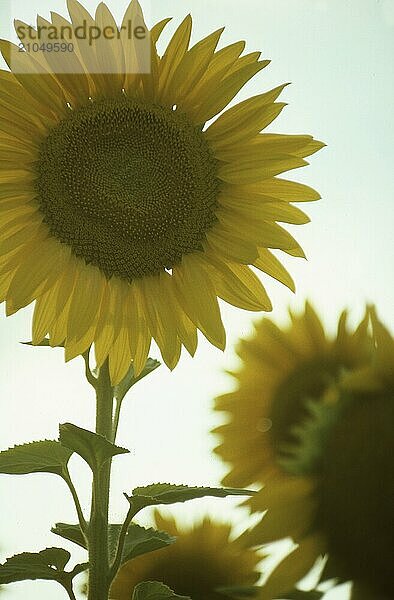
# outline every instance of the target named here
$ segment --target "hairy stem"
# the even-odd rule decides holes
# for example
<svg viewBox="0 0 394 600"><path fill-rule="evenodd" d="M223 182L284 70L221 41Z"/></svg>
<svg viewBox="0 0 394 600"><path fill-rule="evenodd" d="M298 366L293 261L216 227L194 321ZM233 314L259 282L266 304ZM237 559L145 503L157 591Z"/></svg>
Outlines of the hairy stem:
<svg viewBox="0 0 394 600"><path fill-rule="evenodd" d="M75 506L78 518L80 529L86 537L87 531L87 524L83 514L82 508L79 499L77 492L73 483L70 474L67 468L63 474L63 477L71 493Z"/></svg>
<svg viewBox="0 0 394 600"><path fill-rule="evenodd" d="M69 585L71 586L64 586L65 589L70 599L71 600L77 600L72 587L72 584Z"/></svg>
<svg viewBox="0 0 394 600"><path fill-rule="evenodd" d="M97 387L97 380L94 376L90 368L89 361L90 349L89 349L82 355L85 363L85 375L88 382L96 389Z"/></svg>
<svg viewBox="0 0 394 600"><path fill-rule="evenodd" d="M114 418L113 418L112 439L112 443L115 443L119 423L122 400L118 399L116 399L115 410Z"/></svg>
<svg viewBox="0 0 394 600"><path fill-rule="evenodd" d="M111 460L107 460L100 472L93 480L92 501L89 531L89 585L88 600L108 600L110 582L109 575L108 534L108 518ZM111 441L112 436L113 390L110 381L108 359L99 370L96 386L97 405L96 420L96 432Z"/></svg>
<svg viewBox="0 0 394 600"><path fill-rule="evenodd" d="M117 547L115 558L111 567L110 575L111 579L114 579L121 565L121 562L124 545L128 529L136 512L131 505L129 510L120 532Z"/></svg>

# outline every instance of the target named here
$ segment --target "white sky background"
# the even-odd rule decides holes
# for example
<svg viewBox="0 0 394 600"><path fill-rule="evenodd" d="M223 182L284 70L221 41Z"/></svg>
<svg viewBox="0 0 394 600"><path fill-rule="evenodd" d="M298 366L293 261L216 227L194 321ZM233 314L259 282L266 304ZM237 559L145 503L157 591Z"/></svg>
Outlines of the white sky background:
<svg viewBox="0 0 394 600"><path fill-rule="evenodd" d="M322 201L303 206L311 217L311 224L292 228L310 260L283 258L298 285L296 296L275 282L264 279L274 305L273 317L280 323L285 322L287 306L300 307L305 298L311 298L330 330L334 328L338 313L347 305L354 323L360 318L366 301L375 303L383 320L393 328L392 300L393 290L393 128L392 111L394 91L391 61L394 54L394 0L228 0L151 0L150 9L145 2L148 25L169 15L175 18L168 28L169 34L189 10L194 18L194 40L224 25L223 44L245 38L248 51L261 50L272 62L239 94L241 99L291 80L282 97L288 105L270 129L277 132L312 134L329 146L311 158L312 166L291 173L288 178L303 181L321 191ZM224 355L201 339L195 359L184 356L172 374L164 366L136 387L124 405L117 443L133 449L131 454L114 459L113 518L120 521L127 506L120 493L157 480L204 485L217 485L226 468L209 452L216 442L207 433L219 420L211 411L212 397L231 388L231 381L222 371L235 363L232 346L239 337L248 333L257 315L224 305L223 312L229 345ZM94 426L94 397L84 380L81 358L65 366L61 350L33 349L17 342L29 339L31 310L26 310L6 320L2 309L0 325L0 385L1 392L0 447L57 436L58 423L69 421L92 430ZM2 476L0 480L1 515L0 532L0 560L17 552L42 550L45 546L65 545L77 560L84 560L84 554L48 531L56 521L75 522L74 510L66 488L54 475ZM1 3L0 37L10 37L5 14L33 23L37 12L48 18L50 9L67 15L64 0L41 0L29 5L24 0ZM245 527L244 515L232 500L200 500L173 510L184 518L207 511ZM66 594L53 583L29 582L8 586L2 596L11 600L65 600ZM89 472L77 459L73 462L77 485L87 502L89 491ZM109 0L108 4L119 18L128 2ZM328 594L327 600L347 599L345 591ZM97 2L85 1L84 5L93 10Z"/></svg>

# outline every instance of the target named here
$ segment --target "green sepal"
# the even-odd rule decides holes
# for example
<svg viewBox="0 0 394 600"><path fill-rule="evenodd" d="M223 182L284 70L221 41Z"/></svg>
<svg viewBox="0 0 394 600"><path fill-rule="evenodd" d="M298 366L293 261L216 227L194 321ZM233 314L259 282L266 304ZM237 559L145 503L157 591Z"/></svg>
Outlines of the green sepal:
<svg viewBox="0 0 394 600"><path fill-rule="evenodd" d="M70 580L70 573L64 572L64 568L68 562L71 556L69 552L61 548L49 548L37 553L31 553L27 552L8 558L4 564L0 565L0 584L6 584L26 580L33 580L40 579L57 581L64 585Z"/></svg>
<svg viewBox="0 0 394 600"><path fill-rule="evenodd" d="M304 405L308 412L308 416L302 424L299 424L292 428L291 432L295 442L282 447L281 452L283 455L278 461L280 465L287 473L298 476L313 475L319 472L320 465L330 433L333 427L339 420L346 405L346 402L326 403L321 401L307 400Z"/></svg>
<svg viewBox="0 0 394 600"><path fill-rule="evenodd" d="M115 445L110 442L104 437L98 434L69 423L59 425L59 438L62 445L80 455L88 464L94 473L98 473L105 462L116 455L127 453L130 451Z"/></svg>
<svg viewBox="0 0 394 600"><path fill-rule="evenodd" d="M56 474L62 476L67 468L67 464L72 454L72 450L63 446L59 441L49 440L43 440L15 446L7 450L0 452L0 473L9 474L27 474L43 472Z"/></svg>
<svg viewBox="0 0 394 600"><path fill-rule="evenodd" d="M131 496L125 495L127 499L135 510L139 510L147 506L177 503L208 496L213 497L225 497L231 495L252 495L257 492L250 490L231 488L192 487L182 485L163 483L157 483L146 486L134 488Z"/></svg>
<svg viewBox="0 0 394 600"><path fill-rule="evenodd" d="M131 365L128 372L124 378L119 384L114 387L114 396L118 401L122 401L125 396L132 386L145 377L151 373L159 367L161 363L159 361L149 358L148 358L146 362L145 366L141 373L137 376L134 375L134 369L133 365Z"/></svg>
<svg viewBox="0 0 394 600"><path fill-rule="evenodd" d="M164 548L176 541L176 538L162 531L156 530L152 528L145 528L135 523L131 523L127 532L124 543L121 561L120 565L140 555ZM86 540L78 524L55 523L57 524L51 529L52 533L70 541L87 550ZM115 558L118 540L122 525L120 524L109 524L108 529L109 551L109 557L111 561Z"/></svg>
<svg viewBox="0 0 394 600"><path fill-rule="evenodd" d="M162 583L154 581L146 581L138 584L134 589L133 594L131 600L167 600L171 599L180 600L191 600L191 597L182 596L178 595L169 588L169 587Z"/></svg>

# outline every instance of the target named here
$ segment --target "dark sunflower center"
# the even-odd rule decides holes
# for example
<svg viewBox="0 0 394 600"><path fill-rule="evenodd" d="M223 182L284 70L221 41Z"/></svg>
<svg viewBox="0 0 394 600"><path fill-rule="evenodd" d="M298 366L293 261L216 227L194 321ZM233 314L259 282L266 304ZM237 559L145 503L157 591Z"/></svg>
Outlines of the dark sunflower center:
<svg viewBox="0 0 394 600"><path fill-rule="evenodd" d="M279 457L285 457L287 453L284 449L290 444L294 444L297 440L294 434L294 427L303 424L308 415L307 400L319 400L332 384L337 377L342 365L335 360L322 357L298 366L278 388L272 403L270 418L272 424L270 431L272 445Z"/></svg>
<svg viewBox="0 0 394 600"><path fill-rule="evenodd" d="M394 448L393 424L394 420L394 396L392 391L387 393L358 396L350 403L332 430L325 449L318 492L319 506L317 523L326 533L329 551L337 562L342 566L344 578L357 579L373 591L371 597L382 599L394 598L394 580L392 574L392 559L394 544L394 518L393 514L394 486L393 460Z"/></svg>
<svg viewBox="0 0 394 600"><path fill-rule="evenodd" d="M62 242L71 246L74 254L99 267L109 277L113 275L128 280L160 272L179 263L183 255L201 250L205 234L214 223L219 184L216 175L216 164L201 130L192 125L185 115L164 107L143 104L125 97L94 102L73 112L50 132L41 149L37 168L38 172L37 189L40 206L52 234Z"/></svg>

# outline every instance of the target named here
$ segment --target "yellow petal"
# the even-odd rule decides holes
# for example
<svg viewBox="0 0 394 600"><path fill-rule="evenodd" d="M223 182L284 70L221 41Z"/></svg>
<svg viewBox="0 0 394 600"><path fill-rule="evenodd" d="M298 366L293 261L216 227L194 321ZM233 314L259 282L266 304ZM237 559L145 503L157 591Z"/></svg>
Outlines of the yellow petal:
<svg viewBox="0 0 394 600"><path fill-rule="evenodd" d="M147 324L146 316L144 312L144 301L139 282L133 282L130 287L130 292L128 304L130 317L130 322L132 326L129 337L130 348L133 361L134 372L138 376L142 371L145 366L148 356L152 337Z"/></svg>
<svg viewBox="0 0 394 600"><path fill-rule="evenodd" d="M311 528L315 514L315 504L311 495L312 486L303 480L297 481L290 480L287 485L281 481L277 483L273 480L268 482L261 492L256 495L263 495L262 504L268 509L262 520L243 536L245 541L249 545L262 545L274 542L289 537L296 541L300 540Z"/></svg>
<svg viewBox="0 0 394 600"><path fill-rule="evenodd" d="M114 333L113 323L110 317L110 291L107 278L103 277L102 285L103 285L102 299L99 311L98 320L94 344L95 355L96 363L98 367L102 366L108 355L109 350L112 345Z"/></svg>
<svg viewBox="0 0 394 600"><path fill-rule="evenodd" d="M251 264L255 262L258 257L258 253L256 245L268 248L280 249L293 256L301 257L305 257L303 250L293 237L284 229L276 223L245 216L241 221L238 214L230 211L221 210L216 213L221 224L214 227L207 235L207 239L211 245L216 244L216 247L219 251L218 239L221 243L221 253L225 252L238 262L243 262L247 258L246 264ZM232 231L241 230L248 241L238 241L236 237L232 237ZM253 251L253 255L241 254L242 249L247 249L248 245ZM227 248L230 239L231 248ZM240 254L237 260L237 252Z"/></svg>
<svg viewBox="0 0 394 600"><path fill-rule="evenodd" d="M236 61L233 64L229 71L228 75L233 74L243 69L245 66L253 64L258 63L261 56L261 51L254 51L256 52L249 53L241 57ZM265 63L265 66L271 62L268 60L264 61L260 61L261 63Z"/></svg>
<svg viewBox="0 0 394 600"><path fill-rule="evenodd" d="M179 303L176 293L173 277L165 277L164 282L166 289L166 293L171 300L172 307L176 324L177 333L181 342L185 347L191 356L194 356L197 348L197 329L195 325L184 312Z"/></svg>
<svg viewBox="0 0 394 600"><path fill-rule="evenodd" d="M287 556L271 574L258 597L259 600L271 600L293 589L296 584L308 573L315 563L318 557L324 552L325 546L319 535L311 535L304 539L300 545Z"/></svg>
<svg viewBox="0 0 394 600"><path fill-rule="evenodd" d="M106 87L105 79L101 71L99 62L97 59L94 46L89 40L89 36L80 35L75 37L74 42L77 48L77 53L86 73L89 73L90 78L95 89L94 95L100 95ZM87 31L95 31L96 24L95 21L88 11L83 7L81 3L76 0L67 0L67 5L74 31L79 27L85 27L86 24Z"/></svg>
<svg viewBox="0 0 394 600"><path fill-rule="evenodd" d="M2 225L20 217L23 218L27 216L29 217L37 212L37 207L29 203L18 205L11 207L0 204L0 225Z"/></svg>
<svg viewBox="0 0 394 600"><path fill-rule="evenodd" d="M97 366L102 366L108 355L115 339L119 337L123 322L123 306L126 311L126 295L128 286L124 285L119 279L114 277L109 280L102 276L102 301L99 310L97 329L94 342L95 348L95 355ZM119 306L122 306L122 311L119 310Z"/></svg>
<svg viewBox="0 0 394 600"><path fill-rule="evenodd" d="M271 122L280 112L285 104L281 103L273 104L282 91L289 84L284 84L265 93L249 98L229 109L215 120L213 124L207 129L206 134L209 141L218 144L226 145L222 138L227 138L227 145L229 145L234 141L238 142L250 137L254 136Z"/></svg>
<svg viewBox="0 0 394 600"><path fill-rule="evenodd" d="M234 263L225 263L216 260L213 264L213 281L217 295L227 302L235 306L246 310L257 311L263 310L268 311L272 310L272 305L268 296L261 282L251 270L247 266Z"/></svg>
<svg viewBox="0 0 394 600"><path fill-rule="evenodd" d="M222 81L222 83L213 90L206 97L201 99L201 103L194 113L194 118L197 123L204 123L222 111L237 94L244 85L255 75L267 65L270 61L262 61L262 62L246 64L241 68L235 72L228 74Z"/></svg>
<svg viewBox="0 0 394 600"><path fill-rule="evenodd" d="M39 144L46 128L40 122L29 117L27 114L26 119L15 113L15 112L12 108L10 109L4 106L0 106L0 131L1 131L15 139L23 141L27 137L31 139L35 139Z"/></svg>
<svg viewBox="0 0 394 600"><path fill-rule="evenodd" d="M145 277L141 279L140 286L143 296L145 308L145 313L148 325L152 335L160 348L164 361L170 369L174 368L179 360L180 352L180 344L177 335L177 329L172 306L171 305L171 298L167 297L165 279L171 276L167 273L161 273L157 276Z"/></svg>
<svg viewBox="0 0 394 600"><path fill-rule="evenodd" d="M208 67L223 30L223 28L214 32L194 45L183 57L171 79L166 86L166 95L162 97L162 101L176 104L180 101L183 111L187 103L187 96L189 91L193 91Z"/></svg>
<svg viewBox="0 0 394 600"><path fill-rule="evenodd" d="M0 69L0 78L2 90L4 94L1 101L7 105L10 103L19 107L20 110L25 111L39 119L48 123L52 123L57 122L53 112L46 107L35 100L18 81L13 73L9 71L4 71ZM24 140L24 144L34 148L35 145L33 141Z"/></svg>
<svg viewBox="0 0 394 600"><path fill-rule="evenodd" d="M97 8L95 16L96 25L103 31L111 32L115 36L111 39L108 37L100 36L95 42L95 48L97 60L100 67L100 72L104 75L103 82L106 87L101 90L109 95L113 95L115 91L120 91L124 88L125 76L125 61L122 42L120 35L118 38L118 27L112 14L106 5L101 1Z"/></svg>
<svg viewBox="0 0 394 600"><path fill-rule="evenodd" d="M148 31L140 4L137 0L132 0L125 12L122 22L121 37L125 63L125 79L124 86L126 91L135 92L141 79L141 74L147 73L150 69L152 78L157 69L157 55L153 40L150 36L143 40L137 39L134 35L130 35L130 30L133 32L138 28ZM149 75L143 78L149 78Z"/></svg>
<svg viewBox="0 0 394 600"><path fill-rule="evenodd" d="M70 260L66 268L63 269L62 277L57 287L57 292L55 300L55 319L48 332L51 346L59 346L65 341L67 333L68 317L72 296L76 280L77 270L80 261L71 254Z"/></svg>
<svg viewBox="0 0 394 600"><path fill-rule="evenodd" d="M232 214L236 213L241 223L243 218L247 219L254 218L257 222L274 220L275 221L300 225L308 223L310 219L304 212L288 203L280 200L262 201L262 198L246 198L244 203L241 199L226 195L223 195L218 199L221 206L216 212L218 217L222 212L226 214L230 213Z"/></svg>
<svg viewBox="0 0 394 600"><path fill-rule="evenodd" d="M314 140L313 137L309 142L308 144L307 144L298 151L297 150L297 155L301 157L304 157L309 156L315 153L321 149L326 146L326 144L318 140Z"/></svg>
<svg viewBox="0 0 394 600"><path fill-rule="evenodd" d="M188 94L187 98L182 101L182 106L186 105L188 113L195 121L195 116L198 112L202 99L209 97L211 93L215 91L232 66L244 49L246 43L241 41L225 47L214 53L206 71L194 87Z"/></svg>
<svg viewBox="0 0 394 600"><path fill-rule="evenodd" d="M52 239L49 239L39 244L39 251L25 256L24 260L18 267L10 284L7 302L7 314L11 314L33 301L38 295L42 293L52 285L60 275L70 256L70 249L66 246L60 244Z"/></svg>
<svg viewBox="0 0 394 600"><path fill-rule="evenodd" d="M13 251L20 246L31 242L35 240L40 240L48 237L48 232L47 227L42 224L42 219L38 219L34 220L31 218L29 223L15 233L7 237L6 233L2 233L0 243L0 254L3 256Z"/></svg>
<svg viewBox="0 0 394 600"><path fill-rule="evenodd" d="M170 18L166 18L155 24L150 31L152 42L156 45L165 27L172 19L171 16Z"/></svg>
<svg viewBox="0 0 394 600"><path fill-rule="evenodd" d="M297 182L290 181L274 178L273 179L262 182L260 187L261 193L270 196L290 202L297 202L312 201L320 199L320 194L308 186Z"/></svg>
<svg viewBox="0 0 394 600"><path fill-rule="evenodd" d="M97 319L103 293L103 282L104 276L98 268L90 265L86 265L82 259L80 263L73 293L68 317L67 338L67 345L81 340L87 332L92 330L93 326L97 323ZM86 346L82 351L86 351Z"/></svg>
<svg viewBox="0 0 394 600"><path fill-rule="evenodd" d="M68 49L67 52L55 52L39 50L38 54L49 72L54 75L57 80L64 91L65 98L74 104L86 103L89 97L89 84L84 69L79 60L74 50ZM62 35L62 29L51 23L40 16L37 16L37 26L40 27L40 45L43 44L46 48L49 44L53 44L53 38L49 36L49 32L53 32L56 27L56 41L59 43L69 43L69 37Z"/></svg>
<svg viewBox="0 0 394 600"><path fill-rule="evenodd" d="M218 174L219 178L228 183L235 184L243 184L256 183L269 178L286 171L308 165L308 163L300 158L288 155L273 159L269 159L262 157L251 157L221 165L218 170Z"/></svg>
<svg viewBox="0 0 394 600"><path fill-rule="evenodd" d="M149 349L151 344L152 338L151 334L146 323L146 319L143 311L141 298L136 302L134 299L134 306L137 312L137 316L131 321L132 327L129 338L131 354L133 361L134 372L137 377L140 374L144 368L149 354ZM137 285L134 291L134 298L140 297Z"/></svg>
<svg viewBox="0 0 394 600"><path fill-rule="evenodd" d="M109 365L110 377L112 385L116 385L120 383L127 373L131 365L131 355L128 340L128 324L126 321L121 328L120 333L116 339L109 353Z"/></svg>
<svg viewBox="0 0 394 600"><path fill-rule="evenodd" d="M313 342L315 346L316 352L320 349L325 342L326 336L322 323L314 309L310 303L306 300L305 305L304 320L305 324L309 332L310 337Z"/></svg>
<svg viewBox="0 0 394 600"><path fill-rule="evenodd" d="M267 249L263 248L258 248L259 256L253 264L259 269L277 280L286 286L295 293L295 285L293 280L290 275L277 258Z"/></svg>
<svg viewBox="0 0 394 600"><path fill-rule="evenodd" d="M11 271L5 274L1 274L0 279L0 303L5 302L8 291L9 285L11 281L13 274Z"/></svg>
<svg viewBox="0 0 394 600"><path fill-rule="evenodd" d="M7 64L13 71L17 80L36 101L46 107L58 114L66 114L67 109L62 89L52 75L40 65L38 61L36 60L26 52L20 52L18 46L4 40L0 40L0 50Z"/></svg>
<svg viewBox="0 0 394 600"><path fill-rule="evenodd" d="M198 255L190 254L183 257L181 265L177 265L173 270L174 283L176 284L180 299L188 315L211 343L221 349L225 348L225 333L215 292L212 283L204 270L202 260Z"/></svg>
<svg viewBox="0 0 394 600"><path fill-rule="evenodd" d="M227 161L240 160L253 157L262 156L269 159L277 158L286 155L294 155L303 158L313 153L308 151L315 145L322 147L324 144L315 140L309 135L295 135L264 133L260 133L246 143L238 145L236 148L221 148L216 151L216 156L221 160Z"/></svg>
<svg viewBox="0 0 394 600"><path fill-rule="evenodd" d="M239 228L239 221L236 227L233 227L235 219L230 226L218 224L206 233L206 241L204 247L218 253L221 256L228 260L246 264L250 264L254 262L258 255L257 249L255 244L246 239L242 239L238 234Z"/></svg>
<svg viewBox="0 0 394 600"><path fill-rule="evenodd" d="M165 52L160 62L159 95L159 99L166 96L165 95L176 69L187 51L190 40L192 25L192 20L190 15L187 15L175 32L167 47Z"/></svg>
<svg viewBox="0 0 394 600"><path fill-rule="evenodd" d="M56 282L52 288L51 288L37 299L34 310L32 325L32 344L39 344L44 338L48 332L54 321L56 316L56 298L59 282Z"/></svg>

